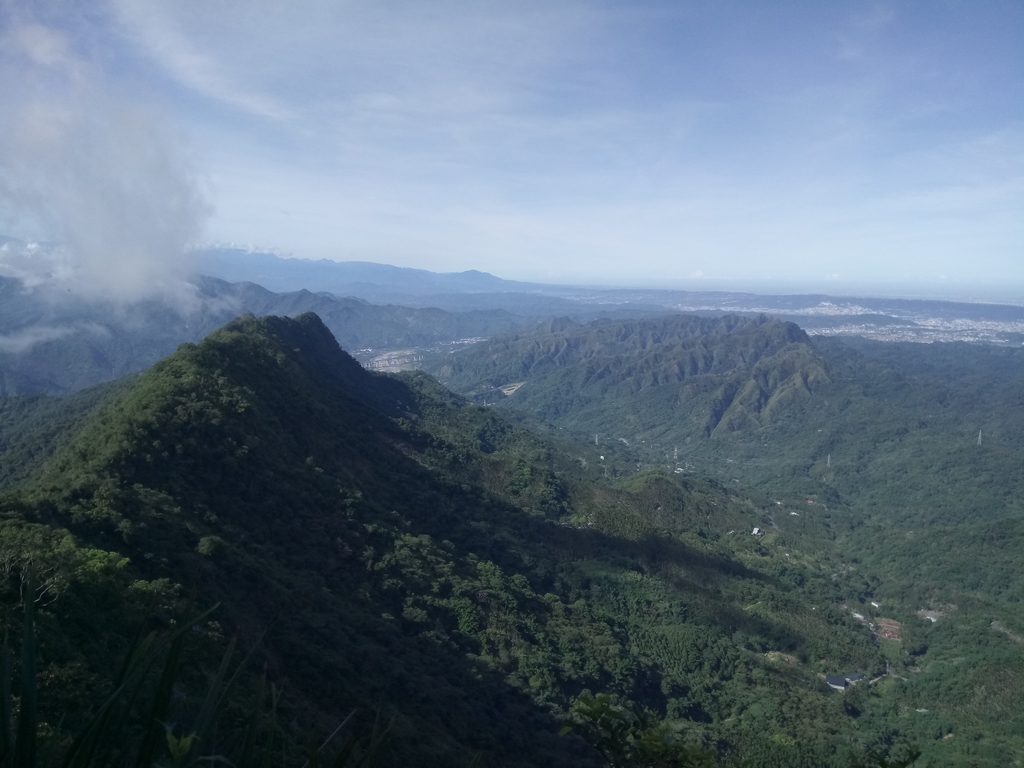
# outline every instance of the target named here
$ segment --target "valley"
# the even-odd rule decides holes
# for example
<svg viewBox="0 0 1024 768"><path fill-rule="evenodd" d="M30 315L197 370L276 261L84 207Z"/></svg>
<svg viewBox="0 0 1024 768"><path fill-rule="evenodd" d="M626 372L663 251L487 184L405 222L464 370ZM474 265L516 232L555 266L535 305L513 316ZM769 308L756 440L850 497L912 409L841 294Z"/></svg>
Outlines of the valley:
<svg viewBox="0 0 1024 768"><path fill-rule="evenodd" d="M191 642L175 710L182 723L199 716L205 684L231 636L255 655L282 691L279 751L297 761L310 734L327 734L355 710L350 736L366 744L378 710L393 724L382 765L601 765L592 748L597 711L634 712L679 753L721 764L848 766L875 754L894 762L913 747L933 766L1007 764L1024 754L1021 580L1024 352L1007 344L911 344L814 333L778 316L716 313L565 318L518 325L500 313L475 318L510 326L469 336L459 315L372 305L309 292L278 296L249 286L212 285L262 300L262 310L315 304L326 314L236 319L142 372L70 395L24 394L0 399L0 556L4 564L4 627L18 643L22 583L43 562L41 588L57 598L39 608L40 715L49 748L58 750L98 707L115 666L139 626L168 630L193 590L202 608L220 606ZM247 667L222 725L226 745L241 735L247 711L265 720L256 667ZM362 364L337 343L430 318L433 343L353 347ZM125 715L123 746L132 750L139 720Z"/></svg>
<svg viewBox="0 0 1024 768"><path fill-rule="evenodd" d="M419 373L403 379L373 377L345 355L315 315L295 320L241 320L169 358L99 403L76 403L92 415L26 482L11 482L3 507L4 542L18 542L5 556L17 574L41 556L48 538L67 542L55 571L68 594L40 613L56 622L40 637L40 654L53 669L105 671L113 660L92 641L68 643L56 626L78 626L108 647L151 611L167 616L189 581L223 606L218 617L291 680L285 705L309 729L381 695L407 736L393 747L405 764L444 763L473 748L506 765L589 760L581 741L556 737L558 716L582 690L613 692L669 714L689 743L752 755L764 750L750 736L766 726L794 733L809 717L835 734L846 730L844 714L824 705L827 690L803 664L881 669L884 662L866 635L850 630L832 609L834 585L816 573L830 555L791 547L802 565L782 563L758 541L718 537L717 529L748 529L761 518L757 502L697 480L682 482L665 473L631 472L629 460L562 440L550 442L483 409L462 402ZM824 755L834 752L827 738L816 737L797 750L784 739L768 752ZM801 669L776 668L763 655L774 649L802 657ZM80 614L81 598L93 593L98 613ZM22 425L33 416L31 405L5 422ZM184 693L181 717L200 701ZM60 695L91 698L73 685ZM607 467L622 483L600 481ZM19 593L7 591L4 600L16 606Z"/></svg>

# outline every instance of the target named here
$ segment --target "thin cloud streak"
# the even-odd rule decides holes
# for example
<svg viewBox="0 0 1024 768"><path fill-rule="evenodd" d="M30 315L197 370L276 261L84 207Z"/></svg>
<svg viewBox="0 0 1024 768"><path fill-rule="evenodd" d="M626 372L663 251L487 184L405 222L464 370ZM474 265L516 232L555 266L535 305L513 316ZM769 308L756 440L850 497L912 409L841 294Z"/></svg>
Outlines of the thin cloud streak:
<svg viewBox="0 0 1024 768"><path fill-rule="evenodd" d="M236 81L215 51L205 52L198 50L176 21L160 3L136 2L129 0L118 0L114 6L127 35L134 38L176 79L184 86L195 90L208 98L219 101L255 116L275 120L288 120L296 116L292 111L265 94L245 89Z"/></svg>
<svg viewBox="0 0 1024 768"><path fill-rule="evenodd" d="M100 325L86 323L72 325L52 326L39 325L6 334L0 334L0 353L15 354L23 354L38 345L75 335L83 334L97 336L109 335L109 331Z"/></svg>

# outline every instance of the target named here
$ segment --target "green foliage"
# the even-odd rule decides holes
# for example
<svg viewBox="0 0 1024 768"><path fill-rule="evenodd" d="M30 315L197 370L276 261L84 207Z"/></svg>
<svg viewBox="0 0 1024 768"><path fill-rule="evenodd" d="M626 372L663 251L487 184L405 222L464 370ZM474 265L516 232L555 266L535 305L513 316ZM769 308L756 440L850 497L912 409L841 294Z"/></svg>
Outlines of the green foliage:
<svg viewBox="0 0 1024 768"><path fill-rule="evenodd" d="M119 381L106 384L63 398L38 395L0 398L0 492L13 487L27 479L81 428L94 409L131 383L134 377L127 377Z"/></svg>
<svg viewBox="0 0 1024 768"><path fill-rule="evenodd" d="M764 538L737 543L745 561L798 593L797 602L826 620L820 631L793 618L806 638L786 652L818 673L878 664L868 654L839 651L828 628L850 627L852 612L865 616L864 639L880 617L902 624L903 641L880 641L892 674L876 683L866 701L844 707L861 729L884 730L884 722L920 741L925 758L939 766L977 759L1005 764L1024 755L1022 648L1024 629L1016 619L1022 589L1020 564L1024 428L1024 350L965 344L886 344L854 339L808 338L780 322L681 318L553 327L493 340L455 354L435 369L445 383L502 408L541 416L610 452L615 442L627 443L639 460L626 486L643 500L650 467L661 466L688 478L712 476L759 508ZM657 508L648 501L644 514L613 514L614 523L624 535L641 537L652 519L685 539L695 529L709 546L740 526L726 515L709 515L700 523L701 509ZM751 650L786 650L783 639L737 625L734 642ZM782 601L776 594L745 603L745 614L778 616ZM873 736L862 741L892 749L892 737ZM523 384L508 397L493 388L513 382ZM921 618L918 611L939 611L935 625Z"/></svg>
<svg viewBox="0 0 1024 768"><path fill-rule="evenodd" d="M575 700L572 707L570 725L565 726L560 733L564 735L575 729L580 731L602 756L609 768L688 768L713 767L715 763L712 754L698 747L685 745L678 734L652 713L635 707L630 708L615 704L610 696L601 693L595 696L584 693Z"/></svg>
<svg viewBox="0 0 1024 768"><path fill-rule="evenodd" d="M40 755L37 744L40 727L37 709L34 609L35 601L29 598L24 604L21 680L16 733L9 728L13 699L10 683L9 650L6 639L0 651L0 693L3 697L0 725L0 767L33 768L59 764L63 768L85 768L117 764L179 768L216 763L248 768L268 767L272 760L279 694L272 685L270 719L263 718L265 675L254 707L238 739L231 745L230 730L217 734L216 727L228 711L227 704L249 658L244 658L229 677L235 644L230 643L190 729L169 720L175 683L179 676L187 635L215 609L194 615L192 600L188 603L173 630L138 637L129 652L109 697L61 754ZM366 743L360 746L357 734L350 734L329 764L334 768L375 766L389 730L378 719ZM352 712L320 747L311 749L306 765L319 767L325 748L352 720ZM156 689L140 700L140 692L162 658ZM136 723L136 711L145 713ZM34 594L31 580L28 594Z"/></svg>
<svg viewBox="0 0 1024 768"><path fill-rule="evenodd" d="M907 714L923 680L939 681L940 672L911 673L916 659L872 641L870 630L849 615L884 588L873 573L836 545L851 533L850 509L818 502L812 511L725 483L645 465L638 470L630 449L546 436L494 410L468 403L422 373L390 377L368 374L343 352L317 317L295 320L242 318L197 345L186 345L79 421L49 462L0 502L0 523L11 530L2 620L12 633L23 578L38 564L56 599L39 605L40 731L55 746L79 731L110 696L135 626L175 631L182 585L196 588L204 603L221 602L217 625L207 621L186 636L196 668L182 669L168 703L196 722L229 649L221 623L286 687L274 695L274 753L299 764L309 755L310 734L328 734L355 709L352 733L373 733L366 702L380 702L381 722L391 723L379 760L385 765L498 764L505 766L595 764L595 755L577 738L557 738L558 723L584 690L606 691L628 712L652 713L686 744L759 765L842 765L846 747L888 755L905 735L947 751L949 720L927 721ZM723 325L738 338L707 365L724 376L742 356L805 355L803 336L777 323ZM224 716L241 735L262 686L254 662L240 672ZM210 753L187 740L193 728L148 732L148 751L174 746L183 762ZM882 679L848 694L833 694L818 676L857 669ZM945 625L923 625L898 612L909 646L927 645L926 660ZM984 697L964 699L976 723L988 715ZM1003 732L981 747L1003 756L1012 739ZM155 667L140 691L165 691ZM686 349L708 344L698 323ZM1011 706L1014 691L996 696L997 707ZM993 644L1009 637L986 627ZM642 744L647 724L629 738Z"/></svg>

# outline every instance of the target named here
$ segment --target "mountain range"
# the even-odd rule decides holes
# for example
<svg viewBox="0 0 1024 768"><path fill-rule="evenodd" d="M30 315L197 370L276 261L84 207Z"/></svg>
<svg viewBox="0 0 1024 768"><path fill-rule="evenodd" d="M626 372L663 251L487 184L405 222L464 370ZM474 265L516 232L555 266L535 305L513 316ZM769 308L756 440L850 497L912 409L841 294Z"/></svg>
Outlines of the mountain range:
<svg viewBox="0 0 1024 768"><path fill-rule="evenodd" d="M597 765L599 757L581 738L556 734L587 691L650 710L678 742L755 765L846 765L868 752L896 755L902 743L915 742L933 764L1010 763L1019 756L1024 667L1014 601L1020 590L1021 513L1003 477L1020 451L994 438L959 452L972 468L945 481L970 500L934 510L926 493L939 442L907 442L923 406L956 408L960 398L979 398L978 411L1007 395L1020 371L1011 350L991 349L990 369L961 386L961 364L951 357L834 349L788 323L762 318L670 318L630 323L564 321L456 353L446 364L466 378L478 362L504 384L508 373L523 377L501 407L472 404L418 371L394 376L370 373L344 352L320 318L308 313L295 319L245 317L176 352L140 375L65 398L7 398L0 409L0 514L6 627L17 641L20 578L41 564L47 598L39 609L40 708L54 750L93 712L137 628L167 626L192 589L203 606L220 605L211 620L197 624L173 706L176 721L190 723L230 636L255 653L221 728L226 746L257 699L260 667L282 690L280 722L286 761L357 710L350 727L369 733L375 709L393 723L386 765L454 765ZM858 413L879 465L897 468L887 487L905 489L898 503L875 506L827 478L827 471L868 472L836 452L836 466L795 474L775 444L755 463L736 452L779 433L814 438L836 395L851 399L839 412ZM645 447L614 409L650 392L685 390L698 398L736 390L716 422L689 420L681 461L668 461L667 445ZM564 388L549 386L551 427L507 406L559 373L575 381L592 419L603 401L611 431L595 445ZM709 471L699 456L720 457L722 466L777 476L763 485ZM825 677L865 676L841 695L827 687ZM982 388L994 366L1001 366L1005 387ZM910 378L926 370L932 387L918 393ZM897 447L875 441L882 422ZM1018 388L1003 420L1021 411ZM139 725L129 720L123 742L130 745ZM676 422L670 410L661 412L662 430ZM899 395L893 410L872 410Z"/></svg>
<svg viewBox="0 0 1024 768"><path fill-rule="evenodd" d="M376 303L461 311L502 309L540 319L566 315L580 321L599 317L640 318L671 313L769 315L795 322L811 333L906 341L975 341L1011 345L1024 344L1024 297L1010 294L994 299L984 294L974 299L918 298L867 295L848 291L834 294L795 292L788 285L758 292L702 288L698 280L688 289L619 288L539 284L505 280L477 271L444 274L364 262L310 261L239 249L224 248L195 252L198 271L231 281L253 281L279 291L305 288L361 298Z"/></svg>
<svg viewBox="0 0 1024 768"><path fill-rule="evenodd" d="M0 393L66 393L144 369L174 350L179 343L196 341L238 315L244 313L294 315L315 310L326 320L341 343L353 351L368 348L427 347L468 337L484 337L519 326L528 321L505 311L450 313L441 310L372 305L362 300L315 293L303 290L278 295L252 283L229 283L209 277L195 279L195 301L180 309L155 301L127 305L110 302L56 301L22 290L19 281L0 277L0 326L5 330L0 339Z"/></svg>
<svg viewBox="0 0 1024 768"><path fill-rule="evenodd" d="M936 625L907 685L921 693L915 712L970 712L981 733L992 734L1001 715L989 708L995 680L1001 676L1011 704L1024 690L1024 657L1018 644L1000 647L994 636L1024 590L1018 553L1024 541L1024 477L1020 472L1024 434L1024 349L960 343L922 345L807 335L793 324L767 318L674 316L630 322L557 323L495 338L431 361L427 367L446 385L494 408L538 417L605 450L625 444L643 466L687 476L712 477L742 493L754 489L772 496L770 529L790 535L804 530L810 519L826 525L845 561L832 578L858 580L861 594L849 610L866 621L891 605L901 605ZM938 690L958 690L955 705Z"/></svg>
<svg viewBox="0 0 1024 768"><path fill-rule="evenodd" d="M812 334L915 341L962 340L1012 346L1024 343L1024 307L900 299L842 298L827 296L761 296L750 293L601 289L521 283L478 272L443 274L379 264L285 259L273 255L226 248L196 252L197 266L214 276L195 275L176 300L134 302L90 300L61 291L59 296L6 275L0 261L0 394L41 392L66 393L144 369L172 351L178 343L196 341L240 313L294 315L313 310L323 318L344 348L365 364L386 370L417 366L432 353L563 316L579 323L601 318L617 320L651 318L679 312L717 317L727 313L753 317L764 314L795 322ZM4 237L0 250L20 243Z"/></svg>
<svg viewBox="0 0 1024 768"><path fill-rule="evenodd" d="M611 691L693 723L688 739L724 750L763 751L748 735L762 727L797 729L808 716L832 730L848 730L847 715L823 707L828 689L756 654L768 650L878 671L885 663L866 635L849 626L836 634L831 613L814 614L799 595L815 594L823 605L833 601L834 584L782 562L751 539L712 541L694 533L696 523L715 538L761 521L758 504L715 487L662 474L637 475L610 456L544 439L486 409L465 403L420 373L394 379L368 373L343 352L315 314L295 319L237 320L197 345L186 345L132 382L68 405L66 438L3 502L5 557L15 572L40 559L46 541L64 541L46 573L60 597L43 612L40 652L56 682L43 693L91 700L75 679L111 673L111 649L124 648L129 625L152 613L168 616L187 585L198 589L204 603L221 602L216 625L199 629L197 656L212 653L228 631L255 645L277 679L285 680L293 739L340 721L349 710L382 701L403 734L393 757L402 764L443 765L477 750L503 765L590 764L582 742L557 737L558 716L583 689ZM5 432L19 437L4 447L4 464L31 444L43 399L5 413ZM774 748L781 755L834 753L818 735L811 742ZM178 709L183 719L199 701L185 683ZM749 614L742 604L763 600L765 609ZM51 407L43 421L50 430L58 419Z"/></svg>
<svg viewBox="0 0 1024 768"><path fill-rule="evenodd" d="M892 766L914 744L931 766L1005 764L1024 759L1024 630L1017 608L1024 586L1019 552L1024 540L1024 350L1014 342L1020 307L933 302L537 287L474 273L454 276L368 265L323 263L320 280L345 273L356 298L303 289L277 294L255 283L197 276L188 306L54 300L12 278L0 278L0 622L15 645L21 644L26 584L38 583L39 738L57 756L100 709L135 634L172 632L192 603L215 612L193 626L167 709L184 728L210 715L202 693L235 641L251 653L217 722L227 755L256 727L277 735L274 759L302 763L305 745L339 727L365 746L380 722L391 723L384 765L599 765L609 722L632 722L631 765L658 764L642 744L723 764L847 766L874 756ZM142 710L125 705L108 742L127 762L147 727ZM370 304L398 286L415 306ZM970 338L972 342L896 342L898 327L917 338ZM367 369L392 365L424 369L386 376ZM24 689L0 696L18 713ZM140 678L142 698L160 686L152 676ZM883 342L852 334L869 325ZM272 684L276 710L259 701Z"/></svg>
<svg viewBox="0 0 1024 768"><path fill-rule="evenodd" d="M601 444L623 441L652 463L675 471L686 467L767 490L797 487L805 494L875 506L927 503L934 520L955 518L966 497L1000 507L1005 497L1016 510L1021 476L1013 467L1024 439L1021 385L1024 380L1024 350L972 344L898 344L832 337L811 337L794 324L767 318L674 316L627 322L603 320L581 325L567 320L495 338L430 360L427 367L442 383L478 401L539 417L582 436L598 435ZM938 466L944 470L918 486L909 486L900 479L924 474Z"/></svg>

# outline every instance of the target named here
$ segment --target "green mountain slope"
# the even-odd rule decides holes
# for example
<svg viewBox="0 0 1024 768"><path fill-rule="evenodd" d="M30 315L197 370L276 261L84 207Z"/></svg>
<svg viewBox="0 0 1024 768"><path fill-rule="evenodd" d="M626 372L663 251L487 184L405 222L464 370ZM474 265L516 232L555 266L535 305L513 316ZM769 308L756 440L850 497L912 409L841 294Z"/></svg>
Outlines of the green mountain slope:
<svg viewBox="0 0 1024 768"><path fill-rule="evenodd" d="M915 658L904 701L955 731L1021 744L1012 734L1024 724L1005 715L1024 707L1024 648L1012 638L1023 635L1016 602L1023 589L1024 503L1024 350L965 344L898 344L806 337L794 326L764 319L746 325L680 317L633 323L553 326L480 344L444 359L434 369L445 384L503 408L542 415L568 431L593 436L602 445L627 441L649 465L714 476L736 488L754 487L786 503L776 510L775 523L789 535L828 509L837 548L846 561L835 577L861 581L853 610L869 618L902 613L920 641L899 646Z"/></svg>
<svg viewBox="0 0 1024 768"><path fill-rule="evenodd" d="M597 434L601 445L621 440L642 451L647 461L672 468L687 465L772 492L790 491L879 507L929 503L950 520L965 501L964 492L996 505L996 497L1017 497L1024 479L1012 468L1024 443L1024 350L957 344L915 345L809 338L793 324L767 319L678 317L624 323L558 324L491 340L435 361L431 368L441 382L478 400L541 417L584 436ZM904 483L901 475L930 475L928 483ZM979 430L985 438L976 452Z"/></svg>
<svg viewBox="0 0 1024 768"><path fill-rule="evenodd" d="M567 426L609 431L632 441L694 435L710 436L769 424L788 401L800 399L829 381L826 363L810 348L810 339L795 325L775 320L729 316L715 318L675 315L657 319L626 322L603 321L581 326L562 319L530 333L497 338L439 361L432 369L443 383L484 401L497 401Z"/></svg>
<svg viewBox="0 0 1024 768"><path fill-rule="evenodd" d="M355 707L366 729L377 705L396 718L389 765L459 765L480 751L485 765L591 765L595 758L579 739L555 735L572 697L586 690L610 692L658 711L690 740L761 765L844 765L847 746L886 749L912 728L890 713L900 706L900 683L891 676L845 700L823 685L824 673L885 671L885 652L842 606L858 599L865 582L833 576L844 565L830 541L851 520L839 509L784 530L773 523L769 500L661 471L638 472L624 454L541 437L446 391L423 373L392 377L369 374L347 356L314 314L293 320L244 318L195 345L186 345L95 408L45 466L1 500L4 624L15 629L22 574L39 567L50 601L40 608L40 650L47 672L42 694L51 741L57 745L97 700L137 625L163 621L193 585L204 605L221 602L214 624L197 625L191 651L201 671L213 662L228 635L255 646L271 677L285 686L282 722L291 749L331 731ZM185 723L198 705L203 676L184 678L175 697L176 718ZM237 706L253 691L258 665L254 665Z"/></svg>
<svg viewBox="0 0 1024 768"><path fill-rule="evenodd" d="M91 411L132 382L135 377L127 377L118 381L105 384L62 398L39 395L24 395L0 399L0 492L23 482L33 475L64 443L71 439L89 417Z"/></svg>

